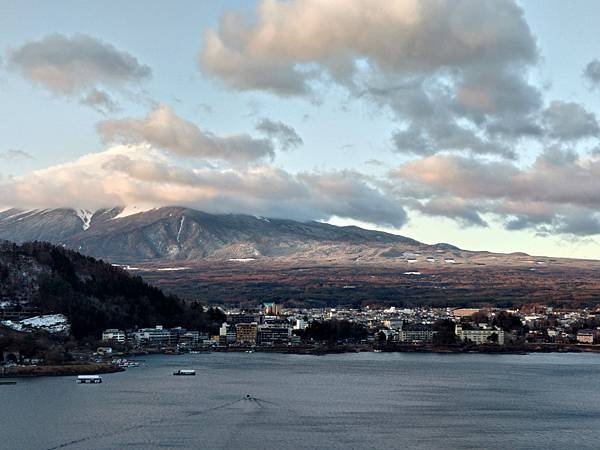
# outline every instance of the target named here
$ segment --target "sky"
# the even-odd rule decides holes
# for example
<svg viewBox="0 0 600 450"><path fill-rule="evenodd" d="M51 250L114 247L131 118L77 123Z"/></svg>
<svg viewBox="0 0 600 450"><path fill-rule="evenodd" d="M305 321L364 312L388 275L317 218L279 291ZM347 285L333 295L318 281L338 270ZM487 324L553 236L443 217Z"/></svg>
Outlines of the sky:
<svg viewBox="0 0 600 450"><path fill-rule="evenodd" d="M238 213L355 225L402 234L428 243L447 242L467 249L600 259L600 52L596 19L600 13L598 1L376 0L141 1L117 2L0 0L0 209L68 207L95 209L124 205L153 206L183 205L215 213Z"/></svg>

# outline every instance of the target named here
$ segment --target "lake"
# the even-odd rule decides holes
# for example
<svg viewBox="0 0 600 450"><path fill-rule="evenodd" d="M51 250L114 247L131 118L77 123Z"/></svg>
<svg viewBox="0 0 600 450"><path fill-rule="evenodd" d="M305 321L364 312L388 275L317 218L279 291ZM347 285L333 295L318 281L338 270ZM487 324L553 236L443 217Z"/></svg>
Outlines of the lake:
<svg viewBox="0 0 600 450"><path fill-rule="evenodd" d="M307 449L311 448L340 449L440 449L444 448L497 449L598 448L600 440L600 354L542 354L520 355L369 353L316 356L251 353L208 354L144 357L142 367L103 376L104 383L96 385L77 385L74 377L23 379L15 385L0 386L0 448L28 450L58 448L89 449ZM197 371L196 377L175 377L172 371L189 368Z"/></svg>

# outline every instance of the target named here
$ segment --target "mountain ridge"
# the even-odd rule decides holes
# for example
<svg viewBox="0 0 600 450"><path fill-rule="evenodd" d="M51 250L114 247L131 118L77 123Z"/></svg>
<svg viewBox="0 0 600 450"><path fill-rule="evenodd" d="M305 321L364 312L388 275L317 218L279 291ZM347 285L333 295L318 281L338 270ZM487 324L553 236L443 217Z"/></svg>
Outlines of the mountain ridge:
<svg viewBox="0 0 600 450"><path fill-rule="evenodd" d="M173 206L140 211L123 215L125 209L121 207L91 211L65 208L28 210L11 209L0 212L0 238L19 243L30 241L45 241L65 246L89 255L120 262L159 261L190 261L210 258L223 260L255 258L309 258L326 259L333 255L337 260L353 260L356 255L371 259L378 258L387 259L386 254L396 253L397 257L410 258L411 252L463 252L459 248L445 243L428 245L404 236L352 226L337 226L315 221L301 222L288 219L269 218L240 214L211 214L185 207Z"/></svg>

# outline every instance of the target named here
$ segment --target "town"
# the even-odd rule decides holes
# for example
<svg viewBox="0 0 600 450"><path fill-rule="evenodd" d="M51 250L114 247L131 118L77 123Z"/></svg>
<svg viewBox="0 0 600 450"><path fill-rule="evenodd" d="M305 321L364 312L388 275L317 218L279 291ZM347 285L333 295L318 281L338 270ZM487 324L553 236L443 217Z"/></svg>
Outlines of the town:
<svg viewBox="0 0 600 450"><path fill-rule="evenodd" d="M279 351L316 353L331 351L435 351L439 350L474 351L501 351L509 349L528 351L594 351L594 345L600 343L600 310L558 310L548 306L537 305L514 309L484 308L403 308L391 307L383 309L368 307L359 309L349 308L302 309L286 308L276 303L267 303L256 309L224 309L226 318L216 334L179 328L169 328L161 326L131 330L106 329L101 336L102 346L98 349L101 354L110 354L114 351L142 351L172 353L204 351Z"/></svg>

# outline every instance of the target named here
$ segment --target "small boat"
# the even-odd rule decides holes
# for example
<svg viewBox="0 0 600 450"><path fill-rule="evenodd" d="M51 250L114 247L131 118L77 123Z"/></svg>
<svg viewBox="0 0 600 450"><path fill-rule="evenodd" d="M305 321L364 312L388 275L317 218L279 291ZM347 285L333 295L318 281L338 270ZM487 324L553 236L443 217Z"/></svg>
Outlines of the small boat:
<svg viewBox="0 0 600 450"><path fill-rule="evenodd" d="M178 376L194 376L196 375L196 371L192 369L181 369L173 373L173 375Z"/></svg>
<svg viewBox="0 0 600 450"><path fill-rule="evenodd" d="M0 385L14 385L18 383L15 381L0 381Z"/></svg>
<svg viewBox="0 0 600 450"><path fill-rule="evenodd" d="M98 375L79 375L77 378L77 383L80 384L93 384L102 383L102 377Z"/></svg>
<svg viewBox="0 0 600 450"><path fill-rule="evenodd" d="M376 349L372 351L376 353L380 353L383 351L380 349Z"/></svg>

